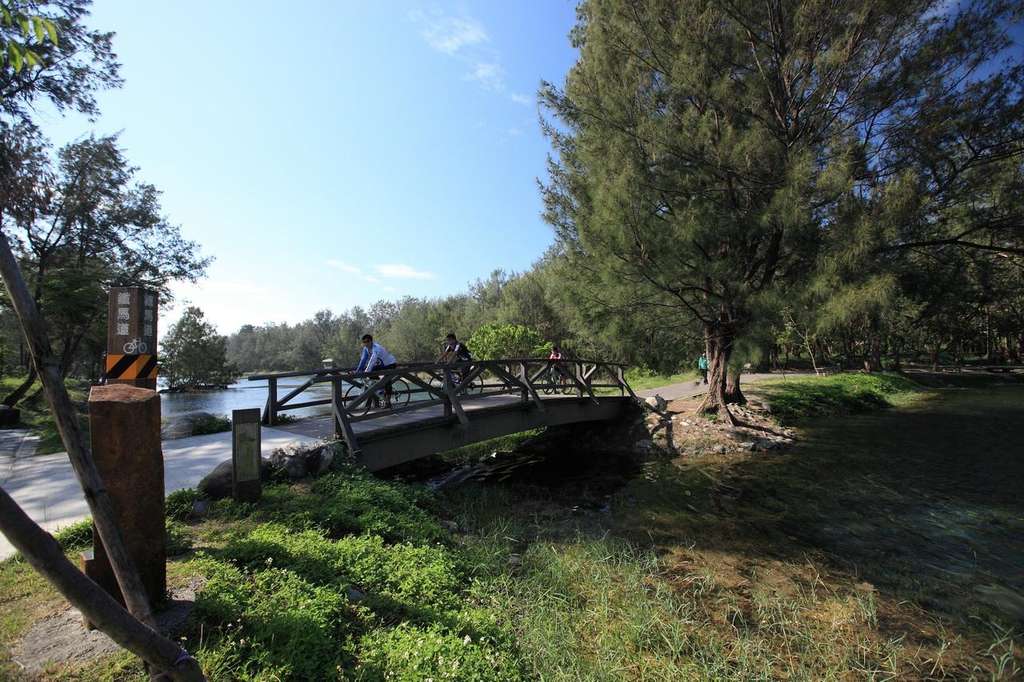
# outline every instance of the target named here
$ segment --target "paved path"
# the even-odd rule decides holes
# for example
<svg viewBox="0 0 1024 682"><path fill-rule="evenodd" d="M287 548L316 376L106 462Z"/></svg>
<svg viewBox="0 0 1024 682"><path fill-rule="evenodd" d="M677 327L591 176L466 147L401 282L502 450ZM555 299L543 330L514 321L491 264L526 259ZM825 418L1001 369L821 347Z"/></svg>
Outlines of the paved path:
<svg viewBox="0 0 1024 682"><path fill-rule="evenodd" d="M15 457L9 446L15 439L12 433L20 430L1 430L0 435L0 456L0 477L3 487L32 519L50 532L89 516L89 511L66 453ZM194 486L219 463L231 457L231 432L226 432L167 441L163 443L166 493ZM262 431L262 448L265 457L274 449L288 445L315 442L314 438L264 427ZM9 556L15 552L6 538L0 535L0 560Z"/></svg>

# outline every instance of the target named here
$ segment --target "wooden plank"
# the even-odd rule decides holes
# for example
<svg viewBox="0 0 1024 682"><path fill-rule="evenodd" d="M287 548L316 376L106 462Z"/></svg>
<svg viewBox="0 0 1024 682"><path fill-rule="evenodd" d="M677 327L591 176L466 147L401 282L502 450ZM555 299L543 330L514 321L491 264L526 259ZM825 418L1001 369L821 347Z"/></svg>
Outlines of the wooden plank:
<svg viewBox="0 0 1024 682"><path fill-rule="evenodd" d="M278 410L291 399L315 383L316 377L312 377L290 392L278 401Z"/></svg>
<svg viewBox="0 0 1024 682"><path fill-rule="evenodd" d="M385 409L378 412L370 412L363 415L351 417L350 422L355 423L380 418L384 416L401 414L415 411L444 404L444 399L417 401L408 405L397 408Z"/></svg>
<svg viewBox="0 0 1024 682"><path fill-rule="evenodd" d="M277 413L277 378L270 378L268 381L268 409L267 424L273 427L276 423Z"/></svg>
<svg viewBox="0 0 1024 682"><path fill-rule="evenodd" d="M342 380L331 381L332 405L332 411L334 424L334 428L336 437L341 437L345 442L351 455L356 455L360 452L358 441L350 423L343 403Z"/></svg>
<svg viewBox="0 0 1024 682"><path fill-rule="evenodd" d="M451 407L459 421L464 427L469 425L469 421L457 396L452 389L451 370L446 368L445 373L444 389L448 395Z"/></svg>
<svg viewBox="0 0 1024 682"><path fill-rule="evenodd" d="M308 407L327 405L331 404L331 399L327 398L323 399L320 399L283 406L279 406L278 412L280 412Z"/></svg>
<svg viewBox="0 0 1024 682"><path fill-rule="evenodd" d="M538 410L542 412L544 411L544 407L540 398L533 386L527 382L521 381L513 375L507 372L502 368L495 368L495 371L504 375L506 379L515 384L522 386L525 391L531 396Z"/></svg>

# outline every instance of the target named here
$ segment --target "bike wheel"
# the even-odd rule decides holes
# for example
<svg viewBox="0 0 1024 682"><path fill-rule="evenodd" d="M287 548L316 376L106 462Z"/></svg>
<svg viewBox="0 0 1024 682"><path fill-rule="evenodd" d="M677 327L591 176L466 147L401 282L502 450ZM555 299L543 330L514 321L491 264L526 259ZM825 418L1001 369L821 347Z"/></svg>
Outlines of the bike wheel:
<svg viewBox="0 0 1024 682"><path fill-rule="evenodd" d="M466 392L469 394L476 394L478 395L483 393L485 389L485 380L482 374L471 381Z"/></svg>
<svg viewBox="0 0 1024 682"><path fill-rule="evenodd" d="M392 396L391 401L392 407L403 407L409 404L412 392L408 383L402 379L396 379L392 384Z"/></svg>
<svg viewBox="0 0 1024 682"><path fill-rule="evenodd" d="M364 385L350 384L344 393L345 403L347 405L354 401L364 394ZM374 399L371 397L362 404L353 409L348 409L351 413L359 415L365 415L372 407Z"/></svg>

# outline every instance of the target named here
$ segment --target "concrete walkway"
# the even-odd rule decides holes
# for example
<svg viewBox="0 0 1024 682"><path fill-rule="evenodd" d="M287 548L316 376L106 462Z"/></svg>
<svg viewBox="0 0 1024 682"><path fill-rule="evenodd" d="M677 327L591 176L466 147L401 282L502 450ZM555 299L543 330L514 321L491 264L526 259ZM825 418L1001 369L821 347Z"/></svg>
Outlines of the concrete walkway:
<svg viewBox="0 0 1024 682"><path fill-rule="evenodd" d="M0 483L28 515L42 527L50 532L90 516L89 510L66 453L31 456L25 445L26 434L15 434L23 429L0 430ZM219 463L231 457L231 432L227 432L167 441L163 443L165 475L165 493L194 486ZM264 427L262 431L262 449L265 457L279 447L317 442L315 438ZM0 535L0 560L9 556L15 551L6 538Z"/></svg>

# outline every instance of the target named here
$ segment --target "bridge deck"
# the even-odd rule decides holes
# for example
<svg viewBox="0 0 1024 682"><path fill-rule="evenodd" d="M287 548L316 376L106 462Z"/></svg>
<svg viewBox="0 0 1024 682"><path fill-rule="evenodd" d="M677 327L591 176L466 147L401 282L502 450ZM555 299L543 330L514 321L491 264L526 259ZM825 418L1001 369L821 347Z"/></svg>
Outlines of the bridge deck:
<svg viewBox="0 0 1024 682"><path fill-rule="evenodd" d="M310 374L308 380L282 397L277 396L276 380L295 373L249 377L268 380L268 398L263 422L274 426L281 411L307 406L330 404L332 412L327 416L279 426L290 433L320 438L341 436L357 458L371 469L381 469L441 451L537 427L610 419L619 415L631 398L599 395L600 391L613 390L634 395L625 380L621 364L576 360L569 361L526 358L446 364L419 364L372 372L327 369ZM327 382L331 385L331 400L293 401L315 384ZM391 386L397 399L395 409L367 409L375 396L380 396L385 386Z"/></svg>
<svg viewBox="0 0 1024 682"><path fill-rule="evenodd" d="M372 420L353 423L352 427L357 436L369 436L375 432L388 430L398 427L408 427L419 423L430 422L445 418L443 405L435 405L419 410L397 414L384 412L378 417ZM329 414L315 417L305 418L295 422L276 425L276 429L314 438L332 438L334 434L333 415ZM461 403L467 413L500 406L504 407L521 404L520 397L512 395L496 395L464 398ZM563 398L562 396L545 396L545 401ZM570 396L564 396L568 399L577 399Z"/></svg>

